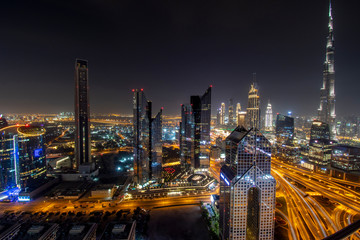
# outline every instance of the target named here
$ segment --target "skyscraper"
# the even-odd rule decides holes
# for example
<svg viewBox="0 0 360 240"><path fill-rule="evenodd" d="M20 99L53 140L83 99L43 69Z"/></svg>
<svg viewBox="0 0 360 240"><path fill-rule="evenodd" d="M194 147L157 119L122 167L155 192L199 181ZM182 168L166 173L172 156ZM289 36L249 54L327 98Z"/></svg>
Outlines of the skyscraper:
<svg viewBox="0 0 360 240"><path fill-rule="evenodd" d="M260 129L260 98L259 96L257 87L255 82L254 81L251 85L250 92L249 90L248 100L247 113L246 117L247 117L246 123L246 127L250 129L253 128Z"/></svg>
<svg viewBox="0 0 360 240"><path fill-rule="evenodd" d="M162 155L162 109L163 111L162 107L160 110L154 118L152 118L151 123L151 145L152 157L151 162L152 160L152 167L151 165L152 171L152 178L156 178L157 179L161 178Z"/></svg>
<svg viewBox="0 0 360 240"><path fill-rule="evenodd" d="M233 126L235 124L234 117L234 110L233 99L229 99L228 115L228 125Z"/></svg>
<svg viewBox="0 0 360 240"><path fill-rule="evenodd" d="M194 138L194 120L192 112L192 108L190 104L182 104L181 107L181 116L179 140L180 146L180 157L181 163L190 166L194 166L194 156L193 158L194 152L193 144Z"/></svg>
<svg viewBox="0 0 360 240"><path fill-rule="evenodd" d="M28 190L31 191L43 184L46 176L46 162L45 139L45 130L43 127L24 125L26 126L19 126L13 125L0 129L0 191L7 190L15 187L19 187L24 191Z"/></svg>
<svg viewBox="0 0 360 240"><path fill-rule="evenodd" d="M270 102L271 101L269 101L267 106L265 118L265 131L272 131L273 129L273 119L272 106Z"/></svg>
<svg viewBox="0 0 360 240"><path fill-rule="evenodd" d="M315 163L315 164L325 166L329 164L331 159L331 153L332 147L336 142L330 139L330 135L331 135L329 124L320 121L314 120L311 127L309 146L309 161Z"/></svg>
<svg viewBox="0 0 360 240"><path fill-rule="evenodd" d="M276 137L276 153L277 157L283 158L285 160L289 160L294 162L298 161L299 149L299 147L294 144L294 118L280 114L277 114L276 123L276 131L275 129Z"/></svg>
<svg viewBox="0 0 360 240"><path fill-rule="evenodd" d="M237 103L236 108L235 118L236 120L238 115L241 111L241 104L239 103Z"/></svg>
<svg viewBox="0 0 360 240"><path fill-rule="evenodd" d="M88 63L86 60L76 59L75 66L75 129L75 149L76 167L78 168L80 165L91 162L91 150L90 127L90 112L89 95L88 72Z"/></svg>
<svg viewBox="0 0 360 240"><path fill-rule="evenodd" d="M226 110L225 103L221 103L220 114L220 123L221 125L225 125L225 114Z"/></svg>
<svg viewBox="0 0 360 240"><path fill-rule="evenodd" d="M152 179L160 177L161 160L162 142L162 108L154 118L152 118L152 102L147 100L143 90L133 89L133 113L134 135L134 183L142 185Z"/></svg>
<svg viewBox="0 0 360 240"><path fill-rule="evenodd" d="M326 53L326 57L324 62L323 77L323 84L320 90L320 105L318 110L319 120L328 123L330 127L331 137L334 138L336 137L336 129L335 116L336 118L335 109L335 84L334 49L335 51L334 44L333 21L331 2L330 0L329 11L329 21L328 25L329 31L327 38Z"/></svg>
<svg viewBox="0 0 360 240"><path fill-rule="evenodd" d="M149 181L151 173L150 174L151 158L151 103L146 98L143 90L133 89L133 113L134 135L134 182L141 185Z"/></svg>
<svg viewBox="0 0 360 240"><path fill-rule="evenodd" d="M193 168L205 168L209 167L210 163L210 133L211 111L211 85L202 96L190 96L190 105L182 105L181 112L182 110L182 120L180 124L180 154L183 161L189 163L190 161Z"/></svg>
<svg viewBox="0 0 360 240"><path fill-rule="evenodd" d="M220 201L219 205L220 219L220 231L222 238L230 240L237 239L241 240L250 239L274 239L275 198L276 180L270 175L271 165L271 143L256 129L247 130L242 127L237 127L226 139L226 156L225 165L221 168L220 179Z"/></svg>

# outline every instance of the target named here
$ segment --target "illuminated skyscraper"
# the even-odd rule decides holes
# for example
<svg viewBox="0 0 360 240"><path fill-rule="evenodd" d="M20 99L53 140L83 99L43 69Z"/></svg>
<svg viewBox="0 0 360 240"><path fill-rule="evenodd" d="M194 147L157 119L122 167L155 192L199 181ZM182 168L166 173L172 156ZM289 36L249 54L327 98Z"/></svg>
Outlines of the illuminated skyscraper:
<svg viewBox="0 0 360 240"><path fill-rule="evenodd" d="M257 87L255 81L251 86L248 97L247 116L246 124L247 126L246 127L250 129L253 128L260 129L260 98L259 96Z"/></svg>
<svg viewBox="0 0 360 240"><path fill-rule="evenodd" d="M90 126L90 113L89 94L88 71L88 63L86 60L76 59L75 68L75 132L75 150L76 166L78 169L80 165L91 162L91 149Z"/></svg>
<svg viewBox="0 0 360 240"><path fill-rule="evenodd" d="M234 117L234 110L233 99L231 99L229 100L228 115L228 125L233 126L235 124Z"/></svg>
<svg viewBox="0 0 360 240"><path fill-rule="evenodd" d="M220 220L220 231L222 239L227 240L266 239L270 240L274 238L274 230L276 180L270 175L271 165L271 143L257 130L252 129L248 130L242 127L237 127L226 139L226 154L225 165L221 168L220 179L220 200L219 204Z"/></svg>
<svg viewBox="0 0 360 240"><path fill-rule="evenodd" d="M153 119L152 117L151 123L152 127L151 134L151 142L152 160L151 158L152 164L152 178L156 178L157 179L161 178L162 155L162 107L161 109Z"/></svg>
<svg viewBox="0 0 360 240"><path fill-rule="evenodd" d="M241 111L241 104L239 103L237 103L236 108L235 118L236 120L238 115Z"/></svg>
<svg viewBox="0 0 360 240"><path fill-rule="evenodd" d="M134 182L141 185L145 183L150 180L151 152L151 103L146 98L143 90L133 89L133 113L134 135Z"/></svg>
<svg viewBox="0 0 360 240"><path fill-rule="evenodd" d="M226 110L225 103L221 103L220 114L220 123L221 125L225 125L225 114Z"/></svg>
<svg viewBox="0 0 360 240"><path fill-rule="evenodd" d="M194 152L193 144L194 138L194 117L192 113L192 108L190 104L182 104L181 107L181 115L179 140L180 146L180 159L182 164L185 164L189 166L193 166L194 164L194 156L193 158Z"/></svg>
<svg viewBox="0 0 360 240"><path fill-rule="evenodd" d="M268 102L267 109L266 108L265 123L265 130L268 131L272 131L273 129L273 118L272 107L270 103L271 102Z"/></svg>
<svg viewBox="0 0 360 240"><path fill-rule="evenodd" d="M333 21L332 13L331 2L330 0L329 11L329 21L328 25L329 31L327 39L326 52L326 56L324 64L323 75L323 84L320 90L320 105L318 110L319 120L329 124L330 127L331 137L334 138L336 137L336 129L335 116L336 118L335 109L335 84L334 49L335 51L334 44Z"/></svg>
<svg viewBox="0 0 360 240"><path fill-rule="evenodd" d="M41 127L25 125L27 126L19 126L13 125L0 129L0 190L8 190L15 187L19 187L24 191L31 191L43 184L46 176L46 166L45 135L45 129Z"/></svg>
<svg viewBox="0 0 360 240"><path fill-rule="evenodd" d="M142 185L152 179L160 177L161 160L162 142L162 108L154 118L152 118L152 102L146 99L143 89L133 89L133 113L134 135L134 182L138 184Z"/></svg>
<svg viewBox="0 0 360 240"><path fill-rule="evenodd" d="M182 105L182 120L180 124L180 153L183 163L191 163L192 168L205 168L209 167L210 163L210 133L211 111L211 85L202 96L190 96L190 105Z"/></svg>

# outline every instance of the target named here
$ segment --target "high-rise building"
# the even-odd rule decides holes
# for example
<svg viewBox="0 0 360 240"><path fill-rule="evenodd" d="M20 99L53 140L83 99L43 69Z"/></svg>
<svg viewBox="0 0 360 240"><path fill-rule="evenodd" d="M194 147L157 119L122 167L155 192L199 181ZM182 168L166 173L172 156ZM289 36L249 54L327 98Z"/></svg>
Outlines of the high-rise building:
<svg viewBox="0 0 360 240"><path fill-rule="evenodd" d="M276 123L276 140L277 144L282 145L284 144L289 145L293 144L294 136L294 118L280 114L277 114Z"/></svg>
<svg viewBox="0 0 360 240"><path fill-rule="evenodd" d="M190 101L190 105L182 105L181 111L182 113L182 120L180 123L180 155L183 163L191 163L192 168L205 168L209 167L210 163L210 132L211 110L211 85L202 96L191 96Z"/></svg>
<svg viewBox="0 0 360 240"><path fill-rule="evenodd" d="M220 114L220 125L225 125L225 114L226 110L225 103L221 103Z"/></svg>
<svg viewBox="0 0 360 240"><path fill-rule="evenodd" d="M161 109L154 118L152 118L151 142L152 148L151 146L152 154L152 178L158 179L161 178L162 160L162 109L163 111L162 107Z"/></svg>
<svg viewBox="0 0 360 240"><path fill-rule="evenodd" d="M241 111L241 104L239 103L237 103L236 108L235 118L236 120L238 115Z"/></svg>
<svg viewBox="0 0 360 240"><path fill-rule="evenodd" d="M237 116L237 126L241 126L245 127L246 125L246 116L247 112L245 111L240 111Z"/></svg>
<svg viewBox="0 0 360 240"><path fill-rule="evenodd" d="M75 150L76 166L78 169L80 165L90 163L91 161L91 149L90 126L90 113L89 94L88 71L88 63L86 60L76 59L75 66Z"/></svg>
<svg viewBox="0 0 360 240"><path fill-rule="evenodd" d="M310 136L310 140L323 139L330 140L330 129L329 124L316 120L314 120L311 126Z"/></svg>
<svg viewBox="0 0 360 240"><path fill-rule="evenodd" d="M319 120L329 124L331 133L333 140L336 136L336 124L335 120L336 116L335 111L335 72L334 49L335 51L334 44L333 21L332 12L331 2L330 0L329 11L329 21L328 25L329 31L327 38L326 53L326 57L324 62L323 77L323 84L320 90L320 105L318 110Z"/></svg>
<svg viewBox="0 0 360 240"><path fill-rule="evenodd" d="M280 114L277 114L276 123L276 129L275 133L276 135L276 155L286 160L297 161L298 159L299 151L299 147L294 144L294 118Z"/></svg>
<svg viewBox="0 0 360 240"><path fill-rule="evenodd" d="M133 113L134 135L134 182L141 185L149 181L151 173L151 161L150 163L151 155L151 104L146 98L143 90L133 89Z"/></svg>
<svg viewBox="0 0 360 240"><path fill-rule="evenodd" d="M179 134L180 140L179 138L180 148L180 159L182 164L185 164L189 166L194 166L194 156L193 158L194 152L194 148L193 144L194 138L194 117L192 113L192 108L190 104L182 104L181 107L181 117Z"/></svg>
<svg viewBox="0 0 360 240"><path fill-rule="evenodd" d="M255 82L251 84L251 87L249 92L248 99L247 113L246 117L247 117L246 123L246 127L250 129L253 128L260 129L260 98L258 93L258 89Z"/></svg>
<svg viewBox="0 0 360 240"><path fill-rule="evenodd" d="M232 240L235 239L243 240L248 239L274 239L274 233L275 202L276 180L270 175L271 165L271 143L256 129L252 129L248 130L242 127L237 127L226 139L226 154L225 165L221 168L220 179L220 200L219 204L220 222L220 232L222 239Z"/></svg>
<svg viewBox="0 0 360 240"><path fill-rule="evenodd" d="M159 178L161 174L161 165L162 157L161 159L162 149L162 108L154 118L152 118L152 102L147 100L143 90L133 89L133 113L134 135L134 183L142 185L152 179Z"/></svg>
<svg viewBox="0 0 360 240"><path fill-rule="evenodd" d="M232 126L235 125L234 116L235 116L234 114L234 110L233 99L229 99L228 115L228 125Z"/></svg>
<svg viewBox="0 0 360 240"><path fill-rule="evenodd" d="M330 134L331 136L329 124L320 121L314 120L312 124L310 133L309 150L309 161L315 163L315 164L325 166L329 164L331 159L332 146L337 142L332 140L331 141L330 136Z"/></svg>
<svg viewBox="0 0 360 240"><path fill-rule="evenodd" d="M271 101L269 101L267 106L265 118L265 131L272 131L273 129L273 119L272 106L270 102Z"/></svg>
<svg viewBox="0 0 360 240"><path fill-rule="evenodd" d="M33 190L43 184L43 181L46 176L46 166L45 135L45 130L43 127L24 125L26 126L19 126L13 125L0 129L0 190L8 190L15 187L19 187L24 191Z"/></svg>

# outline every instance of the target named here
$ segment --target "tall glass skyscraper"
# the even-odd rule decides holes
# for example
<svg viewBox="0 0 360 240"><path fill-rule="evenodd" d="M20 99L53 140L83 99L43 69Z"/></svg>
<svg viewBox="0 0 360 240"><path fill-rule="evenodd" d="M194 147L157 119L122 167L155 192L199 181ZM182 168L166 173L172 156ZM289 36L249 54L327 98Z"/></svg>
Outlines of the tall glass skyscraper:
<svg viewBox="0 0 360 240"><path fill-rule="evenodd" d="M248 101L247 112L246 119L247 117L246 123L246 127L250 129L252 128L256 129L260 129L260 99L258 91L258 89L255 82L251 85L251 86L248 97Z"/></svg>
<svg viewBox="0 0 360 240"><path fill-rule="evenodd" d="M219 205L220 217L220 230L222 239L226 239L231 240L235 239L239 240L252 239L274 239L275 196L276 182L270 173L271 167L271 147L270 143L258 130L252 129L248 130L242 127L238 127L226 138L226 160L225 165L221 168L220 179L220 201Z"/></svg>
<svg viewBox="0 0 360 240"><path fill-rule="evenodd" d="M211 85L202 96L191 96L190 100L190 104L182 105L181 110L182 119L180 123L180 155L183 163L191 163L192 168L205 168L209 167L210 163L210 133L211 111Z"/></svg>
<svg viewBox="0 0 360 240"><path fill-rule="evenodd" d="M152 102L146 99L143 89L133 89L133 113L134 135L134 182L138 184L142 185L150 180L159 176L159 168L161 168L161 159L159 155L161 152L160 148L162 148L162 110L157 114L155 118L152 118ZM154 171L155 175L153 175L153 167Z"/></svg>
<svg viewBox="0 0 360 240"><path fill-rule="evenodd" d="M91 162L91 149L90 126L90 113L89 94L88 71L88 63L86 60L76 59L75 66L75 129L75 150L76 166L78 169L80 165Z"/></svg>
<svg viewBox="0 0 360 240"><path fill-rule="evenodd" d="M334 53L335 49L334 44L333 21L331 2L330 0L329 11L329 21L328 26L329 30L327 38L326 53L326 57L324 62L323 77L323 84L320 90L320 105L318 110L319 120L328 123L330 127L330 130L333 140L336 136L336 124L335 120L336 116L335 111L335 68Z"/></svg>

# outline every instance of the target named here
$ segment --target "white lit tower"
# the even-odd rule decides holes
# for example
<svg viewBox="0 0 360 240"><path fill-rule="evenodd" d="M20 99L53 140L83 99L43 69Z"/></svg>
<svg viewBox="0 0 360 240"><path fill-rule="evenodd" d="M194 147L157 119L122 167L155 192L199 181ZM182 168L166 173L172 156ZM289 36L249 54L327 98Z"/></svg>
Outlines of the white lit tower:
<svg viewBox="0 0 360 240"><path fill-rule="evenodd" d="M271 101L269 101L267 106L265 118L265 130L268 131L272 131L273 129L273 119L272 106L270 102Z"/></svg>
<svg viewBox="0 0 360 240"><path fill-rule="evenodd" d="M221 125L225 125L225 114L226 110L225 103L221 103L220 114L220 123Z"/></svg>
<svg viewBox="0 0 360 240"><path fill-rule="evenodd" d="M329 9L329 23L328 25L329 31L327 39L326 52L326 56L324 64L323 75L323 84L320 90L320 105L318 111L319 120L328 123L330 127L330 131L332 135L332 138L336 138L336 133L335 116L336 118L335 109L335 79L334 56L334 45L333 22L331 2L330 0Z"/></svg>

